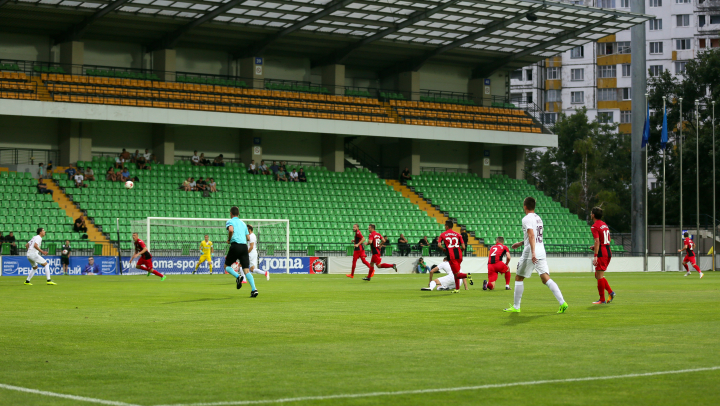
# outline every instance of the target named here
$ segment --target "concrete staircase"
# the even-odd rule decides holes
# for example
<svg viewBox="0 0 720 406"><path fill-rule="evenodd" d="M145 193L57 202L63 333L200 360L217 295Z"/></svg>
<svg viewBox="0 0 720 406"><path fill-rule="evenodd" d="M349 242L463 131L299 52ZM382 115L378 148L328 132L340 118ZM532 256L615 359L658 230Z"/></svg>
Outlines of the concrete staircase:
<svg viewBox="0 0 720 406"><path fill-rule="evenodd" d="M31 76L29 81L36 83L37 87L37 93L39 101L54 101L47 88L41 78L36 76Z"/></svg>
<svg viewBox="0 0 720 406"><path fill-rule="evenodd" d="M354 166L354 167L359 169L363 169L363 167L361 163L357 160L353 158L353 157L346 153L344 156L344 159Z"/></svg>
<svg viewBox="0 0 720 406"><path fill-rule="evenodd" d="M440 224L444 225L449 218L409 188L400 184L399 180L386 180L385 182L395 190L400 192L404 197L408 199L414 204L418 205L420 209L426 212L429 216L434 218ZM468 245L473 246L474 256L487 256L488 248L475 237L469 234ZM457 223L452 229L458 233L461 233L461 227Z"/></svg>
<svg viewBox="0 0 720 406"><path fill-rule="evenodd" d="M55 182L49 179L43 179L42 181L47 187L49 189L53 191L53 200L65 211L66 215L74 220L85 214L80 210L74 204ZM112 246L111 243L93 223L86 219L86 221L88 240L95 243L104 245L102 254L108 256L117 256L117 249Z"/></svg>

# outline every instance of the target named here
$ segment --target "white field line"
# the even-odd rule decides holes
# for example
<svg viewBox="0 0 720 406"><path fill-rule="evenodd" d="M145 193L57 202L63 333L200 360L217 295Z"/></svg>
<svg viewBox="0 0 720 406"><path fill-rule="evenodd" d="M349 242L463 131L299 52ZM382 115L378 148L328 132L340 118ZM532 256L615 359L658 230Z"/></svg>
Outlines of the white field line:
<svg viewBox="0 0 720 406"><path fill-rule="evenodd" d="M365 398L370 397L393 396L451 392L476 390L549 384L605 380L675 374L707 371L720 370L720 366L711 367L666 371L607 376L575 378L519 382L482 385L450 388L441 388L414 390L361 393L357 394L345 394L288 398L275 399L271 400L256 400L234 401L182 404L164 405L161 406L217 406L240 405L249 405L313 401L340 399Z"/></svg>
<svg viewBox="0 0 720 406"><path fill-rule="evenodd" d="M298 402L305 401L360 398L371 397L407 395L477 390L546 384L593 381L654 376L720 370L720 366L699 368L619 375L548 380L517 382L449 388L440 388L400 391L372 392L368 393L315 396L261 400L230 401L202 403L176 404L162 406L214 406L247 405ZM0 384L0 389L9 390L40 395L67 399L84 402L114 406L141 406L123 402L106 400L80 396L64 394L21 387L4 384Z"/></svg>
<svg viewBox="0 0 720 406"><path fill-rule="evenodd" d="M122 402L99 399L65 394L58 393L27 388L9 385L0 384L0 389L22 392L45 396L62 398L76 401L115 406L140 406Z"/></svg>

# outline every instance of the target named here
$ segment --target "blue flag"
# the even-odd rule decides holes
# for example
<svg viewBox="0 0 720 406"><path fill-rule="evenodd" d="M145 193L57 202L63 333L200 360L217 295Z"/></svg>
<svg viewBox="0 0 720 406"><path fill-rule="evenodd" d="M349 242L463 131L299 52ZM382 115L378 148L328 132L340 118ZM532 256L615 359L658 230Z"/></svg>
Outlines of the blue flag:
<svg viewBox="0 0 720 406"><path fill-rule="evenodd" d="M641 148L644 148L648 143L650 133L649 112L649 103L647 106L647 111L646 118L643 131Z"/></svg>
<svg viewBox="0 0 720 406"><path fill-rule="evenodd" d="M663 119L661 137L661 148L664 150L668 141L668 137L667 118L667 112L666 108L664 108L664 112Z"/></svg>

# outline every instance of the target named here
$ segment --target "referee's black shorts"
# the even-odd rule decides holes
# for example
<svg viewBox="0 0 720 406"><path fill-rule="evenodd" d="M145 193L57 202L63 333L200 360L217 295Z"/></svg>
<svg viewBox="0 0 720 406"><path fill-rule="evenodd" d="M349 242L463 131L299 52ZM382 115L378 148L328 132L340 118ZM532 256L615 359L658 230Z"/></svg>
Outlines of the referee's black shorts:
<svg viewBox="0 0 720 406"><path fill-rule="evenodd" d="M230 246L227 254L225 260L225 266L230 266L234 263L239 260L242 269L249 269L249 261L248 248L247 244L241 244L233 242Z"/></svg>

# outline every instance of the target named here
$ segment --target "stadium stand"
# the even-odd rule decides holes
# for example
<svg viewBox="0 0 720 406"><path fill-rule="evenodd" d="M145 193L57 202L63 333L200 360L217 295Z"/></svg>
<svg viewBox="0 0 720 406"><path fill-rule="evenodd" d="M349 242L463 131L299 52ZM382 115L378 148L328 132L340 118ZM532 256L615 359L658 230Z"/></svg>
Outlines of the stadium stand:
<svg viewBox="0 0 720 406"><path fill-rule="evenodd" d="M37 99L37 84L29 80L25 73L19 72L0 72L0 97L4 98L21 99L33 100Z"/></svg>
<svg viewBox="0 0 720 406"><path fill-rule="evenodd" d="M541 216L546 227L544 237L547 251L552 253L575 252L587 252L593 241L588 225L559 204L522 179L510 179L505 176L495 176L491 178L480 178L473 174L461 173L423 173L407 183L407 185L460 224L465 225L467 230L483 241L486 246L493 245L497 236L504 236L507 245L522 240L521 220L524 215L522 204L525 197L532 196L538 200L536 212ZM612 243L613 251L622 252L624 247Z"/></svg>
<svg viewBox="0 0 720 406"><path fill-rule="evenodd" d="M424 233L435 237L443 231L441 225L369 171L350 171L340 173L331 172L321 167L306 167L308 183L275 182L271 176L249 175L242 164L229 164L225 167L202 167L190 166L188 161L179 161L174 165L154 165L151 171L131 170L131 175L139 177L133 189L127 191L122 182L112 182L101 179L89 183L90 188L73 188L70 180L57 179L58 183L102 230L112 240L116 240L116 218L120 218L122 250L130 250L130 220L142 220L148 216L227 219L229 207L236 205L240 206L242 218L291 220L291 252L312 254L324 251L346 252L351 246L353 224L358 222L364 232L368 223L375 223L380 233L391 238L393 251L397 252L396 241L402 232L412 241L418 241ZM152 232L169 247L179 247L177 255L195 255L195 248L205 232L210 233L213 240L220 243L225 241L227 236L224 229L198 230L197 235L191 235L183 228L157 226ZM201 192L182 192L178 187L182 181L190 177L213 177L217 183L218 192L204 198ZM273 235L258 235L266 250L284 250L285 235L277 230ZM109 158L96 157L91 162L78 162L78 167L92 167L97 174L103 174L113 164ZM222 252L222 244L216 248Z"/></svg>

